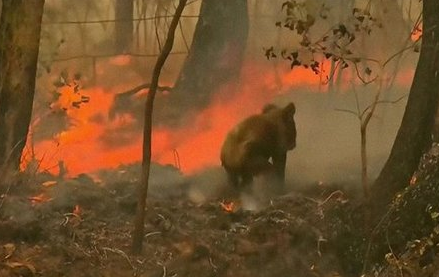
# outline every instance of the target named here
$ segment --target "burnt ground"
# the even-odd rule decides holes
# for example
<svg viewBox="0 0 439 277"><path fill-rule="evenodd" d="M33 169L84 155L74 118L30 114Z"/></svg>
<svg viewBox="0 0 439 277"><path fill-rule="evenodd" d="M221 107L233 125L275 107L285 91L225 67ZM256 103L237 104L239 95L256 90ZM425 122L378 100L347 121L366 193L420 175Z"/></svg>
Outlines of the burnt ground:
<svg viewBox="0 0 439 277"><path fill-rule="evenodd" d="M20 176L8 192L1 200L0 215L0 276L203 276L338 276L339 262L325 235L324 208L340 201L337 193L323 204L324 195L304 196L298 193L292 193L271 199L256 210L248 211L240 207L240 200L232 199L236 205L232 212L226 211L222 204L227 204L222 197L212 197L199 203L185 196L189 184L179 183L172 193L153 193L148 202L148 213L145 225L145 237L142 255L135 256L130 253L135 205L135 181L119 180L107 172L106 179L115 181L110 184L97 184L85 175L73 180L55 180L51 175Z"/></svg>
<svg viewBox="0 0 439 277"><path fill-rule="evenodd" d="M143 276L147 277L176 276L235 276L239 277L254 276L360 276L365 243L360 230L353 227L359 214L350 192L342 192L335 186L310 185L307 190L291 192L281 196L272 197L252 210L245 210L241 200L232 199L237 206L230 212L225 210L222 196L201 197L190 188L195 181L190 179L172 186L157 187L153 185L148 203L143 254L136 256L131 254L131 237L136 199L135 186L138 180L128 178L118 179L112 172L106 172L99 183L85 175L69 180L57 180L53 176L41 174L37 175L19 174L0 198L0 276L123 276ZM166 178L167 182L173 183L172 171ZM381 276L422 276L418 275L400 275L397 269L398 275L387 274Z"/></svg>

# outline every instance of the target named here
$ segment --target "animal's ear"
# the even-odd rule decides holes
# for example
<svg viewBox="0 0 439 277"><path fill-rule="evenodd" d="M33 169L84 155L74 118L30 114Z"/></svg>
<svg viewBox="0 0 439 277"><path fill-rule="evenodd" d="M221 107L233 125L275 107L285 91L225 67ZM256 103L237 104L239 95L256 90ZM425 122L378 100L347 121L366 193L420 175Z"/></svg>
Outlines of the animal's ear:
<svg viewBox="0 0 439 277"><path fill-rule="evenodd" d="M285 123L290 124L294 123L295 106L294 103L290 102L282 111L282 116Z"/></svg>
<svg viewBox="0 0 439 277"><path fill-rule="evenodd" d="M288 114L288 115L292 116L294 115L296 110L295 106L293 102L290 102L284 109L284 113Z"/></svg>

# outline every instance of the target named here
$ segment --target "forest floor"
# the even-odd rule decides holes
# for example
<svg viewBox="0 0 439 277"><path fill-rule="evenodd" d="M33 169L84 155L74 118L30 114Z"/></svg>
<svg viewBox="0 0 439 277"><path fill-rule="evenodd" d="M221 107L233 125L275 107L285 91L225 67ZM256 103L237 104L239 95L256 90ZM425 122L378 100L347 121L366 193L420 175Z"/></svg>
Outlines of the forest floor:
<svg viewBox="0 0 439 277"><path fill-rule="evenodd" d="M325 201L330 192L323 189L314 190L314 195L306 196L299 193L291 193L271 199L258 209L250 211L242 208L238 199L214 198L198 203L177 195L166 199L149 198L142 255L135 256L130 253L136 195L133 184L121 183L111 186L98 185L86 176L73 180L61 181L51 180L50 176L22 180L14 185L0 200L0 276L148 276L243 276L338 276L339 263L334 250L326 239L325 208L331 205L343 205L344 199L338 191ZM233 201L233 208L228 201Z"/></svg>
<svg viewBox="0 0 439 277"><path fill-rule="evenodd" d="M242 198L227 198L217 195L198 201L199 197L188 197L188 181L178 186L152 187L148 202L143 251L141 255L131 255L131 239L136 201L136 178L121 181L110 174L105 181L97 183L86 174L74 179L64 180L48 175L38 175L31 178L24 173L0 198L0 277L24 276L72 276L85 277L92 276L195 277L202 276L237 277L258 276L263 277L280 276L317 277L358 276L347 273L351 267L361 268L362 264L354 264L364 252L364 241L358 232L345 224L355 212L352 193L342 191L340 187L313 184L300 191L292 191L281 196L269 197L264 202L247 209ZM156 193L161 190L172 190L172 193Z"/></svg>
<svg viewBox="0 0 439 277"><path fill-rule="evenodd" d="M0 277L36 276L119 277L129 276L150 277L253 277L290 276L305 277L396 276L439 277L439 153L439 144L435 144L423 158L410 186L396 196L382 218L377 220L368 236L364 235L364 222L358 194L351 186L317 183L301 187L287 183L287 193L277 195L270 193L270 180L253 184L253 191L235 196L224 183L222 170L214 169L194 177L186 177L173 167L152 165L143 249L141 256L131 254L131 236L137 197L136 190L140 168L137 164L102 173L96 178L84 175L69 179L43 174L20 173L9 181L0 180ZM374 273L361 276L363 267Z"/></svg>

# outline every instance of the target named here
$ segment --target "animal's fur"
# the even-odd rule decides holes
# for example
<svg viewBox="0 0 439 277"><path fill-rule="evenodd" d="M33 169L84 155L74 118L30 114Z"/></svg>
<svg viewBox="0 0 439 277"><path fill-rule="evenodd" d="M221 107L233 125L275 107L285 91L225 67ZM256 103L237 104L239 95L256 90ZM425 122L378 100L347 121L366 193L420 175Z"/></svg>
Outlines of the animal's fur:
<svg viewBox="0 0 439 277"><path fill-rule="evenodd" d="M296 145L296 128L294 119L295 109L294 103L289 103L286 107L280 108L274 105L269 105L265 106L261 114L254 115L247 118L234 127L227 135L221 150L221 161L223 166L227 172L231 183L236 186L251 183L253 176L266 171L274 171L280 182L284 182L286 155L287 151L294 149ZM269 162L271 157L272 163Z"/></svg>

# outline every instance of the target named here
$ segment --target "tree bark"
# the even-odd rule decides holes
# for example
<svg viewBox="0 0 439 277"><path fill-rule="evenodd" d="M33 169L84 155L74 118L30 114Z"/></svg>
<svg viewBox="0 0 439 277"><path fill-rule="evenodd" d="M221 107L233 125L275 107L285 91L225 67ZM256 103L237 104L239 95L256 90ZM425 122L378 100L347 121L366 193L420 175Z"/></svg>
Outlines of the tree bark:
<svg viewBox="0 0 439 277"><path fill-rule="evenodd" d="M392 149L390 155L379 176L372 187L372 199L374 199L374 211L378 212L383 210L384 206L390 202L395 193L406 187L409 183L411 178L419 163L421 156L429 147L431 143L435 118L439 99L439 16L439 1L435 0L423 0L423 34L420 54L403 119Z"/></svg>
<svg viewBox="0 0 439 277"><path fill-rule="evenodd" d="M169 28L168 35L161 53L157 60L156 64L154 68L150 87L145 105L144 120L143 152L141 183L139 185L139 190L137 206L133 236L132 251L136 254L140 254L142 250L142 246L144 234L144 225L146 202L149 180L151 157L151 144L152 122L153 105L158 85L161 70L168 56L172 49L174 41L175 31L184 8L186 4L187 0L179 0L179 2Z"/></svg>
<svg viewBox="0 0 439 277"><path fill-rule="evenodd" d="M0 169L7 170L19 170L21 155L26 143L27 134L30 122L35 89L35 85L42 16L43 12L44 0L3 0L2 12L0 22Z"/></svg>
<svg viewBox="0 0 439 277"><path fill-rule="evenodd" d="M115 49L116 53L121 54L126 53L130 51L133 39L133 12L134 7L133 0L116 0L115 9Z"/></svg>
<svg viewBox="0 0 439 277"><path fill-rule="evenodd" d="M240 75L248 33L248 11L247 0L222 1L212 0L203 0L191 47L188 55L171 93L160 100L160 120L166 120L172 125L173 120L180 120L183 111L188 112L204 107L209 103L213 92L223 85L237 82Z"/></svg>

